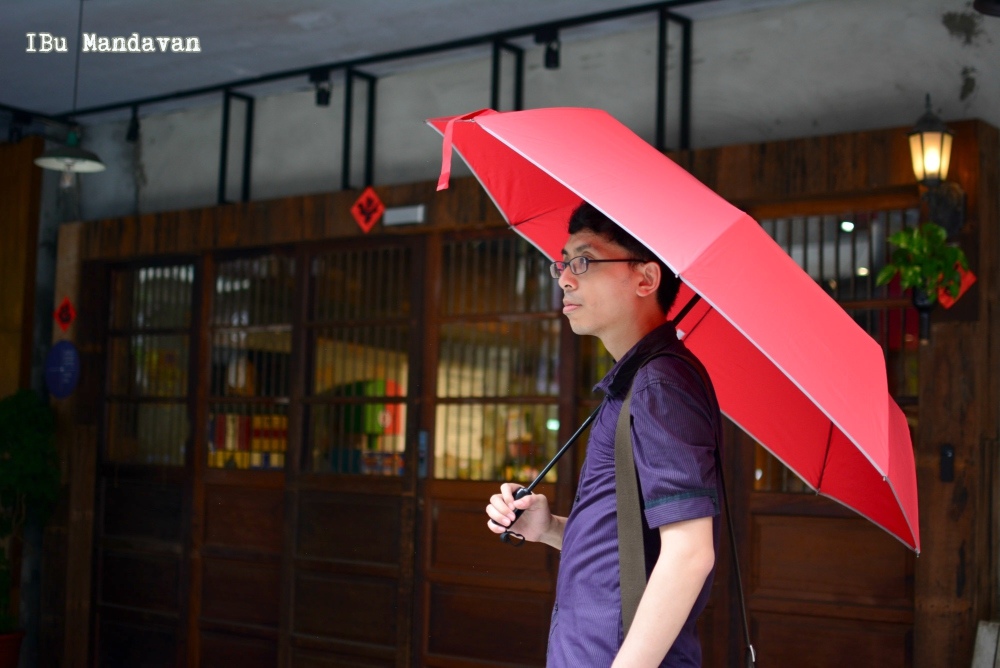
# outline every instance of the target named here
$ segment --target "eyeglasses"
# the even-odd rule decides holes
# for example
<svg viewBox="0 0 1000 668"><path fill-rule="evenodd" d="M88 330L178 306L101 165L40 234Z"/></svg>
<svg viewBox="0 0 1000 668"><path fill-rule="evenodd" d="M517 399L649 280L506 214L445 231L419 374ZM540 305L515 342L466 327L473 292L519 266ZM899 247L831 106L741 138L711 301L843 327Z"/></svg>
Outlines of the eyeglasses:
<svg viewBox="0 0 1000 668"><path fill-rule="evenodd" d="M607 259L603 260L591 259L584 256L578 256L566 262L560 261L553 262L549 267L551 277L558 279L566 269L568 267L574 275L579 275L585 273L588 269L590 264L595 263L639 262L645 262L639 258L616 259Z"/></svg>

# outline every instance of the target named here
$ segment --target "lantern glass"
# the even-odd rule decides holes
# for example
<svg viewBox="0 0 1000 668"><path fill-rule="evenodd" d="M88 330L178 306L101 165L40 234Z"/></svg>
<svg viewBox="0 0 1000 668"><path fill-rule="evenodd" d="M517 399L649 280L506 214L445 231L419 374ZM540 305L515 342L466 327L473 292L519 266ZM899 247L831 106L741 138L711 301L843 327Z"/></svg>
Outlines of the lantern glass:
<svg viewBox="0 0 1000 668"><path fill-rule="evenodd" d="M925 173L923 154L923 138L921 134L917 133L913 133L909 135L911 155L913 171L918 182L923 182Z"/></svg>
<svg viewBox="0 0 1000 668"><path fill-rule="evenodd" d="M913 168L916 179L921 182L937 182L946 180L950 163L950 156L953 137L949 131L933 131L915 132L910 135L910 146Z"/></svg>
<svg viewBox="0 0 1000 668"><path fill-rule="evenodd" d="M953 137L951 133L944 133L942 140L940 164L940 180L944 181L947 179L950 163L950 158L951 154Z"/></svg>

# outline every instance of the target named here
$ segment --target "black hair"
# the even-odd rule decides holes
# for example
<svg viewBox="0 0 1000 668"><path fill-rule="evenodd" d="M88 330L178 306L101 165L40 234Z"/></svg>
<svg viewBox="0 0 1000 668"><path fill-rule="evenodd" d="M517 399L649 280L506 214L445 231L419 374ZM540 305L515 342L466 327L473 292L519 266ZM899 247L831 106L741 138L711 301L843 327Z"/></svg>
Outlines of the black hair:
<svg viewBox="0 0 1000 668"><path fill-rule="evenodd" d="M661 279L657 294L657 301L664 313L668 313L676 298L680 285L680 279L651 251L590 203L584 201L574 210L569 219L568 231L571 235L586 230L590 231L620 246L632 257L638 259L635 264L642 262L656 262L661 268Z"/></svg>

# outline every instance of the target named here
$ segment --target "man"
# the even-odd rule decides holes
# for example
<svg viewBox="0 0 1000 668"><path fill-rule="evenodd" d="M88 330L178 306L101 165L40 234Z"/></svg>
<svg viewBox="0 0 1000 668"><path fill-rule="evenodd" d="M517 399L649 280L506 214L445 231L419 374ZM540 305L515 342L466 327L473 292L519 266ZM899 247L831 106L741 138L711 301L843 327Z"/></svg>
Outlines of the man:
<svg viewBox="0 0 1000 668"><path fill-rule="evenodd" d="M546 497L532 494L515 501L516 484L505 483L487 506L489 530L500 534L514 521L516 509L524 510L514 529L527 540L542 542L562 551L546 661L549 667L701 666L701 650L694 625L708 598L714 568L719 504L715 451L721 420L714 394L700 366L665 319L679 288L679 280L647 249L586 201L570 216L570 237L552 271L564 293L564 313L575 334L597 336L617 362L597 387L608 396L593 424L574 506L568 518L551 514ZM615 426L631 381L633 389L631 434L645 529L647 585L627 637L623 637L619 585L614 456ZM653 353L672 353L649 359Z"/></svg>

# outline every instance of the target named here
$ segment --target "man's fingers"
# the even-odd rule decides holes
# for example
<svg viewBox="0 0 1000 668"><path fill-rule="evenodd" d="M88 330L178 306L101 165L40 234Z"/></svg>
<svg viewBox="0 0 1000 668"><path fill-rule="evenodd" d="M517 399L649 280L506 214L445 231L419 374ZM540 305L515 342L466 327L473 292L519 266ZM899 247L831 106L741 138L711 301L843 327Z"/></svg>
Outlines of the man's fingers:
<svg viewBox="0 0 1000 668"><path fill-rule="evenodd" d="M509 505L513 504L514 500L514 493L523 486L521 485L510 483L503 483L501 486L501 494L505 502Z"/></svg>
<svg viewBox="0 0 1000 668"><path fill-rule="evenodd" d="M487 507L487 512L491 518L498 521L503 520L508 521L504 526L508 525L515 518L514 509L499 495L492 495L491 502Z"/></svg>

